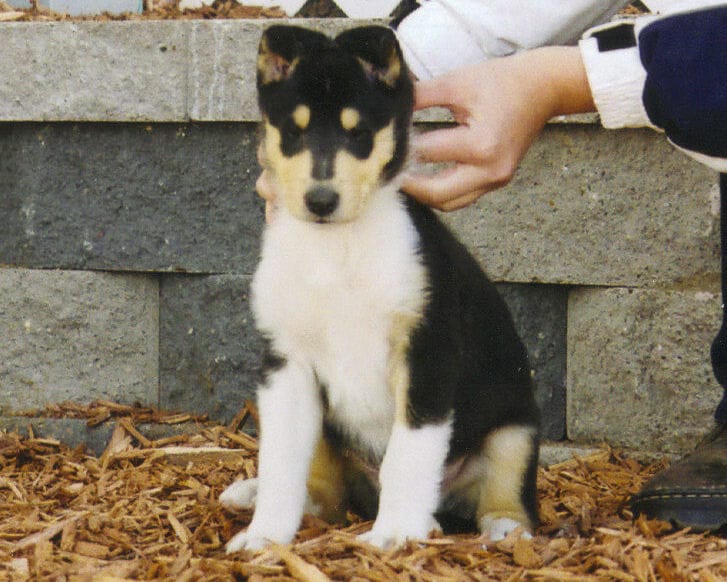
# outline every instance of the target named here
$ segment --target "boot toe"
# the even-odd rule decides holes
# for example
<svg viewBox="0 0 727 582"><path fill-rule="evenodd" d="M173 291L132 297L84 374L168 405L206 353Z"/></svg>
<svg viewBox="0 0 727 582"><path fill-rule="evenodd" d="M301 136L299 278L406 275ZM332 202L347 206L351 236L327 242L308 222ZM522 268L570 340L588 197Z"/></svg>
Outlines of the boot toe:
<svg viewBox="0 0 727 582"><path fill-rule="evenodd" d="M696 449L693 453L652 478L631 500L631 505L634 515L644 515L649 518L670 522L677 527L683 528L688 527L696 531L719 531L727 529L727 426L721 425L713 437Z"/></svg>

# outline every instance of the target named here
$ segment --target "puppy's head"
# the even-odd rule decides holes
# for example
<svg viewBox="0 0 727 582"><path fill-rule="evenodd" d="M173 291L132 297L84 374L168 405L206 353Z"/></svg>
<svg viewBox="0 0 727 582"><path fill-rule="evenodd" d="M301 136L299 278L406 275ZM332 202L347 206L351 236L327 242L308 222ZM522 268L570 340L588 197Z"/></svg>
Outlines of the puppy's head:
<svg viewBox="0 0 727 582"><path fill-rule="evenodd" d="M273 26L264 33L259 47L257 80L259 101L264 123L264 153L268 168L273 174L281 201L296 219L318 222L345 222L355 219L366 205L372 193L395 176L404 163L413 98L413 86L393 32L385 27L371 26L349 30L332 39L314 31L290 26Z"/></svg>

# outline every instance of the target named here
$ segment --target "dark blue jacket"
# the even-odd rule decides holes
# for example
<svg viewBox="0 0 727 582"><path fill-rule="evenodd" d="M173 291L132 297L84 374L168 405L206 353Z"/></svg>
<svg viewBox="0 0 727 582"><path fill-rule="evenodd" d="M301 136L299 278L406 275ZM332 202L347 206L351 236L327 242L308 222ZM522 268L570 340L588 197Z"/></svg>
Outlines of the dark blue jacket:
<svg viewBox="0 0 727 582"><path fill-rule="evenodd" d="M727 4L720 7L679 14L658 20L644 28L639 35L639 48L641 60L647 74L643 95L643 103L651 122L664 130L671 141L682 148L712 157L727 158Z"/></svg>

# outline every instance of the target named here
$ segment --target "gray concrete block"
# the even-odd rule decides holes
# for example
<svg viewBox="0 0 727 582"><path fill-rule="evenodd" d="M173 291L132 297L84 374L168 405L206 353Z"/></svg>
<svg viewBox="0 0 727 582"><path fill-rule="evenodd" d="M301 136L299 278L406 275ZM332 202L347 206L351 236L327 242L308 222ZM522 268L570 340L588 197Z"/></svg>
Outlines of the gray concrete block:
<svg viewBox="0 0 727 582"><path fill-rule="evenodd" d="M154 271L250 272L255 261L263 222L263 203L253 191L258 172L256 158L257 133L254 124L157 125L127 124L0 124L0 233L0 263L25 267Z"/></svg>
<svg viewBox="0 0 727 582"><path fill-rule="evenodd" d="M218 21L195 21L188 32L190 45L188 113L190 119L204 121L237 120L259 120L256 90L256 71L257 49L262 31L262 22L241 20Z"/></svg>
<svg viewBox="0 0 727 582"><path fill-rule="evenodd" d="M189 119L204 121L256 121L260 119L256 91L256 68L258 45L263 29L275 23L291 24L291 20L210 20L206 21L193 21L189 30ZM324 19L307 19L299 24L333 36L345 29L370 22L340 18Z"/></svg>
<svg viewBox="0 0 727 582"><path fill-rule="evenodd" d="M662 136L649 130L606 131L594 125L550 125L527 155L511 184L503 190L487 194L472 208L448 215L448 219L476 252L493 279L517 282L535 282L620 286L644 286L659 282L699 278L719 273L718 194L716 174L675 151Z"/></svg>
<svg viewBox="0 0 727 582"><path fill-rule="evenodd" d="M576 458L582 458L596 454L601 450L597 447L586 447L567 442L551 443L553 442L544 442L540 444L539 457L539 463L541 466L548 467L572 460Z"/></svg>
<svg viewBox="0 0 727 582"><path fill-rule="evenodd" d="M4 23L2 29L3 49L0 53L0 68L3 72L3 81L0 85L0 119L23 121L53 120L58 121L185 121L187 112L187 37L189 25L182 21L154 21Z"/></svg>
<svg viewBox="0 0 727 582"><path fill-rule="evenodd" d="M498 289L512 313L516 328L528 351L536 390L536 398L541 410L542 434L544 438L555 440L563 439L566 431L565 420L566 396L566 339L568 291L565 287L542 285L499 284Z"/></svg>
<svg viewBox="0 0 727 582"><path fill-rule="evenodd" d="M607 441L632 448L668 452L682 452L692 449L712 424L712 416L723 391L711 374L710 346L721 322L719 294L710 291L647 289L582 289L573 291L569 301L568 332L568 437L574 440Z"/></svg>
<svg viewBox="0 0 727 582"><path fill-rule="evenodd" d="M111 399L130 404L135 402L156 405L158 396L158 286L155 277L84 272L36 271L0 268L0 411L7 412L39 408L48 403L71 401L84 403L96 399Z"/></svg>
<svg viewBox="0 0 727 582"><path fill-rule="evenodd" d="M0 121L134 121L183 122L189 119L211 121L259 121L255 88L255 65L258 42L263 29L276 20L192 20L148 21L113 22L57 22L3 23L3 49L0 53L0 68L5 74L0 88ZM308 19L299 23L332 34L349 27L372 22L365 20L335 19Z"/></svg>
<svg viewBox="0 0 727 582"><path fill-rule="evenodd" d="M255 331L248 303L248 290L250 277L233 275L198 277L169 275L163 277L160 292L160 405L163 409L193 412L197 414L207 413L212 419L228 422L244 404L246 399L254 399L257 386L260 380L259 370L262 353L262 343Z"/></svg>

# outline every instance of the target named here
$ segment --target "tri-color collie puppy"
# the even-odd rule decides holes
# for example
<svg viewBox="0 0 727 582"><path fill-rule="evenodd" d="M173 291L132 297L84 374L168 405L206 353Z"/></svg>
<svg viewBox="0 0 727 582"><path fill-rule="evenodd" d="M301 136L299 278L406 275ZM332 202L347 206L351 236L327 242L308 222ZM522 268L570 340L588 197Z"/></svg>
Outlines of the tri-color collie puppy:
<svg viewBox="0 0 727 582"><path fill-rule="evenodd" d="M264 33L259 48L257 82L264 127L263 156L279 196L278 207L264 234L261 259L252 283L252 306L257 325L269 344L264 363L265 381L257 393L261 428L258 478L235 482L220 495L221 504L234 508L256 506L251 524L227 543L227 552L292 541L305 510L328 520L344 520L348 509L375 522L362 539L383 548L426 536L437 526L447 531L479 530L493 540L519 528L530 532L537 522L536 473L538 450L538 416L527 355L503 301L471 255L428 208L399 192L397 178L405 162L413 101L413 84L393 33L385 27L357 27L334 38L292 26L273 26Z"/></svg>

